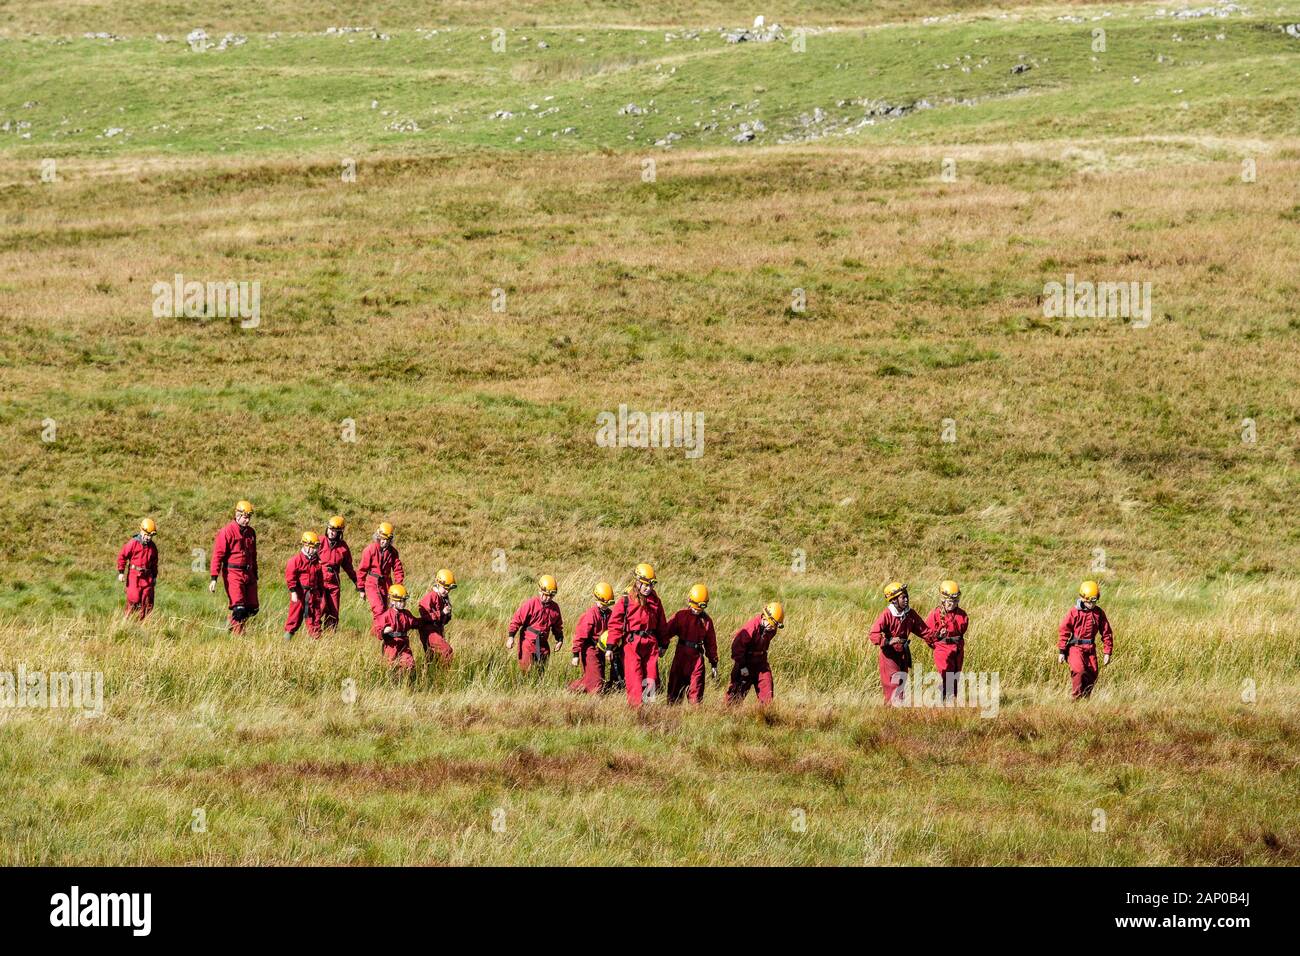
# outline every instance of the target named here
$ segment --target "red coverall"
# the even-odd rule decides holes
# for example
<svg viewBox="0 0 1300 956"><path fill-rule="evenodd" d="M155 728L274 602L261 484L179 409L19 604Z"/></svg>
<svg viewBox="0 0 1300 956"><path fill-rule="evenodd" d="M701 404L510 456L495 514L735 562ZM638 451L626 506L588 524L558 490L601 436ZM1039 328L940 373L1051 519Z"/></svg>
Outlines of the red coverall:
<svg viewBox="0 0 1300 956"><path fill-rule="evenodd" d="M558 604L553 599L544 605L538 596L533 596L522 603L509 623L508 634L513 637L518 633L517 650L520 669L526 672L536 663L544 667L550 653L548 636L553 635L558 645L562 647L564 639L562 617Z"/></svg>
<svg viewBox="0 0 1300 956"><path fill-rule="evenodd" d="M967 613L961 607L946 613L940 605L934 609L925 621L927 635L923 638L933 650L935 668L942 676L942 693L944 698L955 695L957 675L962 669L964 658L964 637L969 623ZM947 635L942 639L938 638L941 629Z"/></svg>
<svg viewBox="0 0 1300 956"><path fill-rule="evenodd" d="M755 689L759 702L765 704L773 699L774 686L768 659L768 648L776 632L763 629L761 613L752 618L733 636L732 651L733 666L726 698L728 703L735 703L744 699L751 687ZM741 675L742 669L747 669L747 674Z"/></svg>
<svg viewBox="0 0 1300 956"><path fill-rule="evenodd" d="M388 662L404 671L408 671L414 668L415 663L408 636L409 632L419 628L419 623L413 615L404 609L390 607L376 616L372 624L372 634L381 641L383 655ZM391 628L389 635L384 633L385 628Z"/></svg>
<svg viewBox="0 0 1300 956"><path fill-rule="evenodd" d="M341 583L340 572L357 585L358 581L350 549L341 535L332 543L327 534L322 538L319 555L324 574L324 600L322 616L323 627L334 630L338 624L341 605Z"/></svg>
<svg viewBox="0 0 1300 956"><path fill-rule="evenodd" d="M714 623L706 612L695 613L689 608L682 608L668 622L669 641L674 635L678 639L668 678L668 703L678 703L685 692L691 704L702 703L705 685L705 658L710 666L716 668L718 656Z"/></svg>
<svg viewBox="0 0 1300 956"><path fill-rule="evenodd" d="M1098 676L1098 662L1095 645L1097 637L1101 637L1103 654L1110 655L1113 649L1113 633L1107 617L1100 607L1085 611L1077 601L1063 621L1059 629L1058 652L1066 653L1072 677L1072 698L1089 697Z"/></svg>
<svg viewBox="0 0 1300 956"><path fill-rule="evenodd" d="M658 686L658 652L668 642L667 623L658 594L643 595L627 593L615 604L608 623L608 646L623 654L625 683L628 702L634 708L640 708L643 700L643 682L648 693Z"/></svg>
<svg viewBox="0 0 1300 956"><path fill-rule="evenodd" d="M583 613L575 628L572 644L572 653L579 657L583 675L570 682L567 689L576 693L600 694L604 688L604 650L599 646L598 638L607 628L610 611L599 604L594 604Z"/></svg>
<svg viewBox="0 0 1300 956"><path fill-rule="evenodd" d="M256 536L252 526L242 527L233 519L217 533L214 542L210 571L212 578L221 577L230 607L229 629L236 634L243 634L244 620L258 614Z"/></svg>
<svg viewBox="0 0 1300 956"><path fill-rule="evenodd" d="M117 561L118 574L125 574L126 616L138 615L142 621L153 609L158 563L158 547L151 541L146 541L141 533L129 539L119 553Z"/></svg>
<svg viewBox="0 0 1300 956"><path fill-rule="evenodd" d="M387 547L381 549L378 541L373 541L364 549L357 572L362 582L365 595L372 611L372 615L376 617L388 609L388 588L395 583L404 583L404 570L396 547L390 543Z"/></svg>
<svg viewBox="0 0 1300 956"><path fill-rule="evenodd" d="M896 614L891 603L882 612L869 632L869 640L880 648L879 669L885 703L901 704L904 700L904 685L912 663L908 636L912 635L927 639L926 625L912 607L901 615ZM897 647L889 642L896 637L904 643Z"/></svg>
<svg viewBox="0 0 1300 956"><path fill-rule="evenodd" d="M431 650L439 655L445 663L450 663L453 655L453 649L444 637L444 628L452 616L451 604L448 596L431 589L419 602L419 636L427 661Z"/></svg>
<svg viewBox="0 0 1300 956"><path fill-rule="evenodd" d="M288 560L285 570L285 582L291 594L297 597L297 601L291 600L284 629L285 633L290 636L296 633L306 617L308 634L314 638L320 638L325 595L323 570L319 557L309 558L300 550Z"/></svg>

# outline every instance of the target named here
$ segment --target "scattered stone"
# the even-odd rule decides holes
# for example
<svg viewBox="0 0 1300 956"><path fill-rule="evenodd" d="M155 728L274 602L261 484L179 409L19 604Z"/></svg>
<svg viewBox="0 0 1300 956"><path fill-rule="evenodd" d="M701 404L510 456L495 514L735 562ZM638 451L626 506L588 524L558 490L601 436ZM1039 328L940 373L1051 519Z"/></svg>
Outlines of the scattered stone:
<svg viewBox="0 0 1300 956"><path fill-rule="evenodd" d="M620 115L645 115L645 110L634 103L628 103L618 111Z"/></svg>
<svg viewBox="0 0 1300 956"><path fill-rule="evenodd" d="M1031 64L1019 63L1012 67L1010 72L1013 74L1022 74L1031 69Z"/></svg>
<svg viewBox="0 0 1300 956"><path fill-rule="evenodd" d="M503 109L499 109L488 118L502 120L513 119L515 114L511 112Z"/></svg>
<svg viewBox="0 0 1300 956"><path fill-rule="evenodd" d="M419 132L422 130L414 120L409 119L398 121L391 124L387 127L387 130L405 133L412 133Z"/></svg>
<svg viewBox="0 0 1300 956"><path fill-rule="evenodd" d="M103 134L105 138L111 138L124 132L124 129L119 127L113 127L105 130Z"/></svg>
<svg viewBox="0 0 1300 956"><path fill-rule="evenodd" d="M1300 39L1300 24L1290 24L1283 27L1286 34L1294 38Z"/></svg>

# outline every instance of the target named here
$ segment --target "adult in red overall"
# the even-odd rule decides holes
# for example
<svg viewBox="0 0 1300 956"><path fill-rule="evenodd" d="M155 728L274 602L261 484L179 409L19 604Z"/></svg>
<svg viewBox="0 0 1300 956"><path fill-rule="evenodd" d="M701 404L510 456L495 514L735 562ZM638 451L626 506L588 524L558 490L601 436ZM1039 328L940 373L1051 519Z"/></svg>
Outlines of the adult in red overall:
<svg viewBox="0 0 1300 956"><path fill-rule="evenodd" d="M599 581L593 589L594 604L581 615L575 628L572 644L572 667L581 668L581 675L569 683L568 689L576 693L599 694L605 689L605 664L612 653L601 644L601 635L607 631L609 618L614 599L612 586L607 581Z"/></svg>
<svg viewBox="0 0 1300 956"><path fill-rule="evenodd" d="M702 702L705 684L705 664L706 658L712 677L716 679L718 656L714 623L706 610L709 598L707 586L698 582L689 590L688 606L675 613L668 623L669 640L676 636L677 642L669 673L667 691L669 704L678 703L685 694L690 703L698 705Z"/></svg>
<svg viewBox="0 0 1300 956"><path fill-rule="evenodd" d="M609 618L607 644L613 652L622 654L628 704L638 710L644 701L654 701L658 682L658 657L660 649L667 644L667 621L659 598L655 591L656 578L653 566L643 563L636 566L634 584L615 605Z"/></svg>
<svg viewBox="0 0 1300 956"><path fill-rule="evenodd" d="M248 500L240 500L235 507L234 519L220 530L215 537L210 567L209 591L215 594L217 579L221 578L229 606L228 628L232 634L243 634L244 622L260 611L257 588L256 534L251 525L253 506Z"/></svg>
<svg viewBox="0 0 1300 956"><path fill-rule="evenodd" d="M733 637L732 654L733 665L726 697L727 704L738 703L746 697L750 688L754 689L760 704L768 704L773 698L774 686L768 658L768 649L778 630L784 627L783 605L777 601L767 604L762 612L748 621Z"/></svg>
<svg viewBox="0 0 1300 956"><path fill-rule="evenodd" d="M558 646L562 647L564 642L562 616L555 598L558 588L555 578L547 573L538 578L538 595L529 598L521 604L510 621L508 629L507 649L515 648L518 636L518 661L521 671L528 672L535 664L543 670L550 655L549 637L553 636Z"/></svg>
<svg viewBox="0 0 1300 956"><path fill-rule="evenodd" d="M323 569L319 557L320 538L314 531L305 531L300 540L300 550L286 562L285 580L290 600L287 618L284 628L286 639L291 639L306 619L308 634L314 638L319 638L321 634L325 595L325 587Z"/></svg>
<svg viewBox="0 0 1300 956"><path fill-rule="evenodd" d="M1061 624L1058 635L1058 662L1069 664L1072 680L1071 697L1077 699L1090 696L1098 676L1096 642L1101 640L1104 666L1110 663L1113 650L1113 632L1105 612L1099 607L1100 591L1096 581L1085 581L1080 586L1078 599Z"/></svg>
<svg viewBox="0 0 1300 956"><path fill-rule="evenodd" d="M959 606L960 592L957 582L945 579L940 585L940 603L925 620L926 630L925 641L933 649L935 670L941 674L943 698L955 697L957 684L964 660L964 641L969 622L966 612Z"/></svg>
<svg viewBox="0 0 1300 956"><path fill-rule="evenodd" d="M139 532L128 540L119 552L117 563L118 581L125 584L126 617L138 616L143 621L153 610L158 565L158 548L152 541L157 529L153 518L144 518L140 523Z"/></svg>
<svg viewBox="0 0 1300 956"><path fill-rule="evenodd" d="M905 685L912 663L909 643L911 636L926 638L926 626L918 614L911 608L906 585L895 580L884 588L887 605L874 624L869 634L869 640L880 648L879 671L885 704L899 705L905 702Z"/></svg>
<svg viewBox="0 0 1300 956"><path fill-rule="evenodd" d="M404 583L404 571L397 549L393 543L394 529L392 524L386 521L380 524L372 540L363 551L358 569L358 590L364 594L374 617L379 617L388 607L388 596L391 585Z"/></svg>
<svg viewBox="0 0 1300 956"><path fill-rule="evenodd" d="M451 663L454 651L445 636L445 628L452 618L452 609L449 592L457 587L453 571L443 567L436 574L434 585L421 599L418 605L419 635L426 661L430 660L431 654L437 654L444 663Z"/></svg>
<svg viewBox="0 0 1300 956"><path fill-rule="evenodd" d="M341 606L341 590L343 577L348 578L354 586L358 586L358 577L353 564L353 558L349 547L344 539L345 519L337 515L330 518L319 553L324 579L324 599L322 613L322 626L326 629L337 629Z"/></svg>
<svg viewBox="0 0 1300 956"><path fill-rule="evenodd" d="M419 624L415 616L406 610L408 595L403 584L394 584L389 587L387 594L389 606L374 618L372 625L372 634L380 640L383 656L392 666L409 673L413 670L415 663L409 639L409 632L418 630Z"/></svg>

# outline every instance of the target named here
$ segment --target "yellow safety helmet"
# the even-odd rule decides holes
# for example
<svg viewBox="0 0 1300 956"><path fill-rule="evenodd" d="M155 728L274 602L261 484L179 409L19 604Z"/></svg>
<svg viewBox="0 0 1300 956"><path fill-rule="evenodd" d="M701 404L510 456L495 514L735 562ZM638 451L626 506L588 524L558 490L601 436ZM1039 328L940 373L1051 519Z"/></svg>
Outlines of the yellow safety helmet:
<svg viewBox="0 0 1300 956"><path fill-rule="evenodd" d="M306 545L319 546L320 542L319 534L309 530L304 532L301 537L301 544Z"/></svg>
<svg viewBox="0 0 1300 956"><path fill-rule="evenodd" d="M150 518L144 518L140 523L140 531L146 534L151 535L156 534L157 528L155 521Z"/></svg>
<svg viewBox="0 0 1300 956"><path fill-rule="evenodd" d="M331 529L343 530L346 525L345 519L341 516L337 515L330 518L328 522L328 527Z"/></svg>
<svg viewBox="0 0 1300 956"><path fill-rule="evenodd" d="M649 563L639 563L635 569L635 577L638 582L654 584L656 581L656 576L654 568Z"/></svg>
<svg viewBox="0 0 1300 956"><path fill-rule="evenodd" d="M957 582L952 580L944 580L940 586L940 592L942 596L952 598L960 598L960 590Z"/></svg>
<svg viewBox="0 0 1300 956"><path fill-rule="evenodd" d="M707 586L702 583L697 583L690 588L688 599L690 606L700 609L704 609L707 605L709 600L709 592Z"/></svg>
<svg viewBox="0 0 1300 956"><path fill-rule="evenodd" d="M784 614L783 605L779 602L770 602L765 607L762 613L763 624L774 624L778 629L783 628Z"/></svg>
<svg viewBox="0 0 1300 956"><path fill-rule="evenodd" d="M593 589L593 597L603 606L611 606L614 600L614 595L612 587L607 581L599 581Z"/></svg>
<svg viewBox="0 0 1300 956"><path fill-rule="evenodd" d="M1099 584L1094 580L1083 581L1079 588L1079 597L1088 601L1095 601L1099 600L1100 594Z"/></svg>
<svg viewBox="0 0 1300 956"><path fill-rule="evenodd" d="M242 513L251 515L254 511L252 503L247 500L241 499L236 504L234 509L236 513Z"/></svg>
<svg viewBox="0 0 1300 956"><path fill-rule="evenodd" d="M376 532L378 536L387 539L391 539L394 534L394 527L388 520L380 523Z"/></svg>
<svg viewBox="0 0 1300 956"><path fill-rule="evenodd" d="M538 578L537 585L540 591L553 596L558 590L558 586L556 580L552 575L544 574Z"/></svg>
<svg viewBox="0 0 1300 956"><path fill-rule="evenodd" d="M395 600L400 600L405 601L408 596L407 589L401 584L394 584L389 587L388 592L390 599Z"/></svg>
<svg viewBox="0 0 1300 956"><path fill-rule="evenodd" d="M887 584L883 590L887 601L891 601L908 590L906 584L895 580Z"/></svg>
<svg viewBox="0 0 1300 956"><path fill-rule="evenodd" d="M436 577L437 582L449 590L453 589L457 586L454 574L449 568L442 568L437 572Z"/></svg>

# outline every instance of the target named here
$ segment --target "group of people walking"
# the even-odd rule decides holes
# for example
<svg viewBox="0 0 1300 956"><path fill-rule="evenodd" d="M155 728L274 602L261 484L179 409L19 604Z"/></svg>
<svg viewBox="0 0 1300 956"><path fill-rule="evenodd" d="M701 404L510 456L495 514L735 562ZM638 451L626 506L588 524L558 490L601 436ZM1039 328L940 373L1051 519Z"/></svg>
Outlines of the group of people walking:
<svg viewBox="0 0 1300 956"><path fill-rule="evenodd" d="M632 584L619 597L607 580L595 584L592 604L580 616L571 641L571 665L581 673L568 685L571 691L595 695L622 689L633 709L655 699L661 686L660 661L674 649L665 692L669 703L703 701L706 669L717 679L718 653L715 625L707 610L710 590L701 582L690 589L686 605L668 618L658 594L655 568L643 562L635 567ZM323 536L309 529L301 534L298 551L286 563L284 578L290 601L284 631L288 640L305 625L312 638L338 627L344 579L364 597L372 614L372 634L380 641L383 657L393 666L408 672L416 666L410 635L418 637L427 660L435 656L449 664L454 654L445 632L452 617L451 592L457 585L453 571L442 567L412 614L393 524L382 521L355 566L345 537L346 519L336 515L328 520ZM879 649L879 671L885 703L903 704L907 675L912 670L911 637L918 637L931 649L945 699L958 693L969 621L955 580L941 583L938 604L924 620L911 606L907 585L895 580L884 587L886 606L869 630L868 640ZM228 601L228 629L237 635L259 610L257 545L252 503L240 499L231 521L216 533L211 556L209 590L214 593L220 580ZM1085 581L1058 632L1058 661L1070 664L1073 698L1090 696L1098 675L1097 644L1101 644L1102 664L1110 664L1114 633L1100 603L1100 589L1096 581ZM774 688L767 650L786 619L782 602L771 601L734 633L731 646L732 665L726 695L728 702L742 701L752 689L761 703L772 701ZM565 639L556 578L546 573L537 580L537 593L522 602L508 623L506 649L514 651L521 671L545 668L551 654L551 640L561 649ZM127 615L144 619L153 609L158 570L157 525L146 517L118 554L118 579L125 584Z"/></svg>

